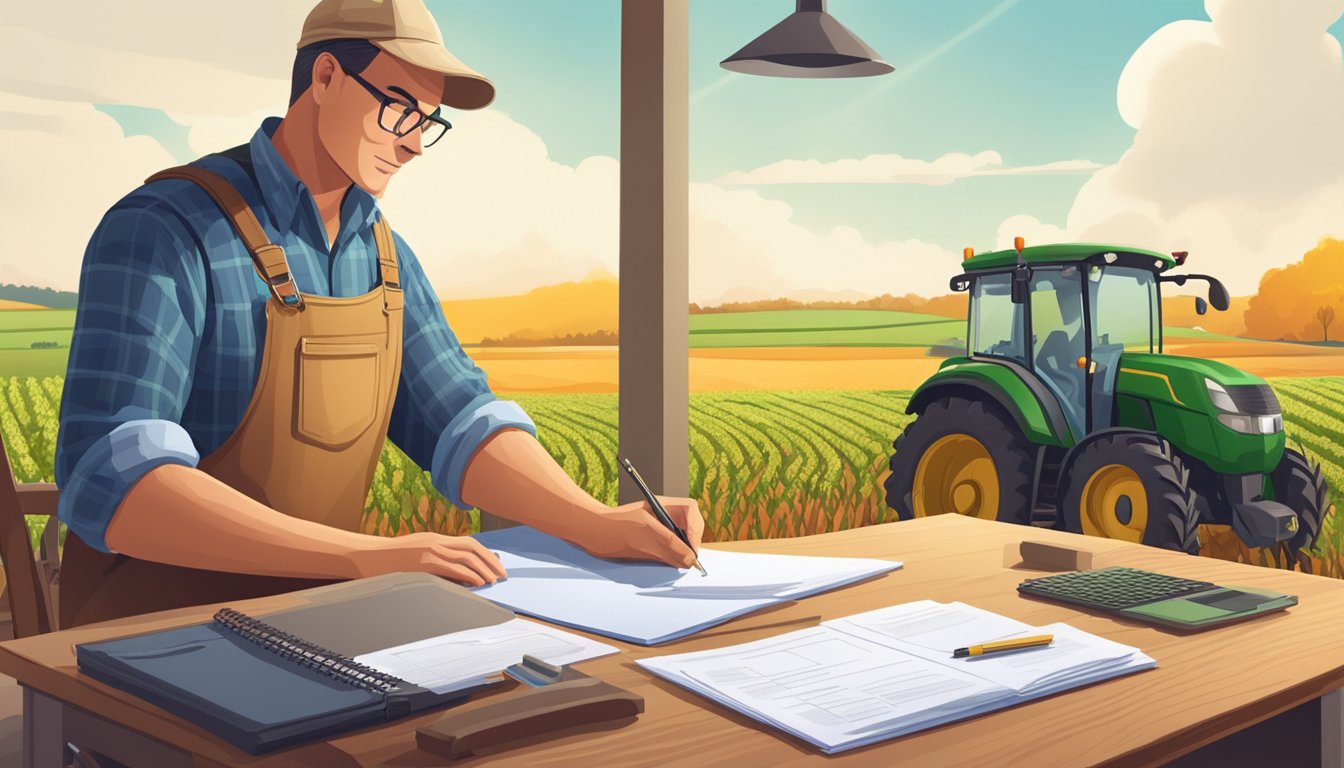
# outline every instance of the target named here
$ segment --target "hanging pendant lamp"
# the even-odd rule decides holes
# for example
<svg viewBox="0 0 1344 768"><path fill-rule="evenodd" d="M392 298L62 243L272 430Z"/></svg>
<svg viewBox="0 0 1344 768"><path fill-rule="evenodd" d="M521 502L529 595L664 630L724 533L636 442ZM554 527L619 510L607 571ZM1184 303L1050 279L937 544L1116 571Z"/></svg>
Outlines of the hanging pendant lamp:
<svg viewBox="0 0 1344 768"><path fill-rule="evenodd" d="M890 73L895 68L880 59L878 54L826 11L826 0L797 0L797 10L721 63L722 67L733 71L757 75L804 78L826 78L871 76Z"/></svg>

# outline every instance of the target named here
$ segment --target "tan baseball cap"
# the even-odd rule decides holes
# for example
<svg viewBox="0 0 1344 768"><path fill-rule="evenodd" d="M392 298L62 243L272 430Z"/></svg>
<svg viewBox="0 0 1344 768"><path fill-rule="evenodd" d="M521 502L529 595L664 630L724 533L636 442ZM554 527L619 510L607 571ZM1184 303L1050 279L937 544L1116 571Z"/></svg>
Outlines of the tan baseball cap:
<svg viewBox="0 0 1344 768"><path fill-rule="evenodd" d="M347 38L364 39L397 58L414 65L444 74L445 80L442 103L458 109L477 109L487 106L494 98L495 90L490 80L468 67L446 49L438 25L423 0L322 0L306 17L298 47L330 39Z"/></svg>

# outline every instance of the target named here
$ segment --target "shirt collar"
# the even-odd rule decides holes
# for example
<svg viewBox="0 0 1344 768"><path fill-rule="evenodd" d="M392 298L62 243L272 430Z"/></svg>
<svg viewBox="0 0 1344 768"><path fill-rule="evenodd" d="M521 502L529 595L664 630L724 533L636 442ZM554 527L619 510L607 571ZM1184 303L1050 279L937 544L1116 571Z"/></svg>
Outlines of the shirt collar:
<svg viewBox="0 0 1344 768"><path fill-rule="evenodd" d="M267 117L250 141L252 163L263 201L271 213L276 227L281 231L291 231L300 200L309 193L306 187L294 174L273 144L272 137L281 123L281 117ZM341 230L346 232L352 225L361 229L372 225L378 210L375 198L353 183L341 204Z"/></svg>

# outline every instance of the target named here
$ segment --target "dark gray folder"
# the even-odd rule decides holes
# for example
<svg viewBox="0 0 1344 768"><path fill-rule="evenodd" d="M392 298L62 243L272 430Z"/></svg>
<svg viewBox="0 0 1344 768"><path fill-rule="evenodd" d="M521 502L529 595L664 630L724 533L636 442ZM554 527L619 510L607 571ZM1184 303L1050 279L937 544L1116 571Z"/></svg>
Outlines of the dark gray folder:
<svg viewBox="0 0 1344 768"><path fill-rule="evenodd" d="M463 700L470 692L458 691L440 695L354 663L354 656L444 634L500 623L512 619L515 614L439 577L421 573L399 573L294 592L305 604L256 618L225 609L209 623L75 646L80 672L142 698L204 728L251 754L257 754Z"/></svg>
<svg viewBox="0 0 1344 768"><path fill-rule="evenodd" d="M257 616L270 626L327 648L348 657L352 657L444 634L502 623L516 617L511 610L497 605L460 586L434 575L423 573L397 573L319 587L293 593L307 605Z"/></svg>

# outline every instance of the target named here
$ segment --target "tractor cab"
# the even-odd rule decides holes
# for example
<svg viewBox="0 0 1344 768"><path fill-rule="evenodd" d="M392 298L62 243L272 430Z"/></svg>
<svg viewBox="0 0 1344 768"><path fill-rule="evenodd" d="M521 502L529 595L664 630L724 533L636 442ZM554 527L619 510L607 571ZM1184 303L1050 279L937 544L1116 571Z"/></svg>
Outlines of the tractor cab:
<svg viewBox="0 0 1344 768"><path fill-rule="evenodd" d="M917 415L896 440L886 487L887 502L903 517L956 513L1117 538L1197 553L1197 527L1204 523L1230 525L1249 547L1286 545L1293 554L1314 542L1329 504L1321 472L1299 452L1287 448L1280 405L1265 380L1217 361L1164 354L1161 285L1206 281L1208 296L1195 299L1197 312L1228 309L1230 296L1219 281L1207 275L1165 273L1184 264L1187 256L1105 244L1058 244L1026 248L1019 237L1013 249L977 255L967 248L962 273L950 280L950 288L970 295L966 353L949 358L912 396L906 411Z"/></svg>
<svg viewBox="0 0 1344 768"><path fill-rule="evenodd" d="M974 356L1004 358L1030 371L1057 401L1067 428L1075 440L1095 431L1117 426L1116 381L1124 353L1162 353L1161 300L1159 283L1198 279L1210 282L1209 300L1195 299L1202 315L1209 303L1221 311L1230 306L1227 291L1218 280L1201 274L1159 278L1160 273L1185 261L1185 252L1167 256L1153 252L1081 244L1023 249L1019 240L1016 250L977 256L969 252L963 266L968 272L951 280L952 290L970 292L968 353Z"/></svg>

